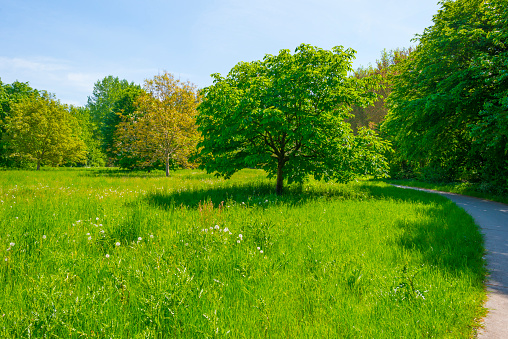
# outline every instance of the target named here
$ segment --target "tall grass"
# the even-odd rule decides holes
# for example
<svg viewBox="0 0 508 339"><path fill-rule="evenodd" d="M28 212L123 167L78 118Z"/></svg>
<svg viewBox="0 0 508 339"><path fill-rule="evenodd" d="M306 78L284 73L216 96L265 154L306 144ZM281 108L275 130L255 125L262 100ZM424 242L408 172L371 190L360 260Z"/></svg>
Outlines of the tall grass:
<svg viewBox="0 0 508 339"><path fill-rule="evenodd" d="M162 173L130 173L113 170L62 170L41 172L0 172L0 336L7 338L27 337L122 338L190 338L327 337L360 338L470 337L485 311L482 307L484 270L482 238L471 217L444 198L426 193L399 190L383 183L363 182L344 185L316 182L290 187L287 194L276 197L273 184L258 170L244 170L227 181L196 171L179 171L166 179Z"/></svg>

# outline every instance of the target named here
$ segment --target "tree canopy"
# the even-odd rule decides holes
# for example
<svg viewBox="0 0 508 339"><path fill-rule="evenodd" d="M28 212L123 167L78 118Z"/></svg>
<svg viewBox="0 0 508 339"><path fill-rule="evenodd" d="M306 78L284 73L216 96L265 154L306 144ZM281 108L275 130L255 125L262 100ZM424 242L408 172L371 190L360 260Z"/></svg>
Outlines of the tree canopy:
<svg viewBox="0 0 508 339"><path fill-rule="evenodd" d="M90 113L94 137L103 153L109 158L109 164L114 163L114 151L113 138L114 132L119 121L117 113L122 110L121 103L126 103L125 97L134 92L138 93L141 91L140 86L131 82L130 84L126 79L121 80L110 75L95 83L92 95L88 97L87 107Z"/></svg>
<svg viewBox="0 0 508 339"><path fill-rule="evenodd" d="M11 106L11 111L9 116L5 118L5 132L4 137L12 151L12 155L28 159L35 162L39 171L41 164L48 163L58 165L68 162L78 162L84 160L86 152L85 145L79 136L79 127L77 119L69 113L68 107L62 104L47 93L35 94L22 98Z"/></svg>
<svg viewBox="0 0 508 339"><path fill-rule="evenodd" d="M213 74L214 84L202 90L203 100L198 109L199 113L197 121L203 140L198 144L202 168L226 177L243 168L252 167L263 168L269 176L277 178L277 193L282 194L284 180L290 182L303 182L308 175L313 175L318 179L347 181L364 174L383 175L388 168L383 154L388 148L388 144L377 137L372 130L361 129L357 136L353 135L350 125L344 121L353 105L364 106L372 103L377 96L374 92L376 82L371 78L359 79L347 75L352 71L351 64L355 51L338 46L329 51L303 44L292 53L288 50L281 50L278 55L268 55L261 61L238 63L225 78L218 74Z"/></svg>
<svg viewBox="0 0 508 339"><path fill-rule="evenodd" d="M151 79L145 80L144 91L137 96L134 105L137 109L131 113L125 111L123 115L124 121L119 124L116 133L116 147L119 156L133 157L139 159L143 166L152 166L158 163L163 163L168 177L173 166L189 166L188 160L195 147L199 137L195 124L196 108L199 103L200 98L196 87L189 82L182 82L166 72Z"/></svg>
<svg viewBox="0 0 508 339"><path fill-rule="evenodd" d="M491 181L501 179L497 184L506 187L508 175L508 72L508 7L506 0L462 0L450 1L442 1L442 8L433 19L434 25L425 30L419 38L419 44L406 62L402 63L394 82L392 93L389 98L390 112L382 128L392 139L402 157L415 166L437 168L443 179L457 179L466 172L471 180L477 174L479 180Z"/></svg>

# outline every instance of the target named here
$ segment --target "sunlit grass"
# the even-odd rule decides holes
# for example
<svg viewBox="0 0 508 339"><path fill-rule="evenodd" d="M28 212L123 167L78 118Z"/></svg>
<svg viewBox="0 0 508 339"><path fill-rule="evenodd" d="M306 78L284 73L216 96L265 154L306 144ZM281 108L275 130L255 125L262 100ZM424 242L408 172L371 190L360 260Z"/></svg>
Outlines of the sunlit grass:
<svg viewBox="0 0 508 339"><path fill-rule="evenodd" d="M276 197L273 182L267 181L261 171L244 170L227 181L194 170L178 171L166 179L162 172L142 173L111 170L64 170L40 172L0 172L0 337L115 337L119 338L196 337L323 337L364 338L471 337L478 320L485 312L482 308L484 269L482 239L472 219L445 198L424 193L399 190L383 183L363 182L344 185L316 182L290 187L285 195Z"/></svg>

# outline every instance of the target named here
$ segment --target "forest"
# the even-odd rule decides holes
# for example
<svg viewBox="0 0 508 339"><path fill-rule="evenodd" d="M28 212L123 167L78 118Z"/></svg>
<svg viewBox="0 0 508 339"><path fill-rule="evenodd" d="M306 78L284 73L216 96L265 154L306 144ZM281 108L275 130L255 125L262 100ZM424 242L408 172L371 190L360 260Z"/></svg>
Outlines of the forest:
<svg viewBox="0 0 508 339"><path fill-rule="evenodd" d="M194 84L175 79L171 73L163 72L139 85L111 75L97 81L86 105L79 107L64 104L53 94L33 87L27 82L0 83L0 168L31 168L39 170L43 166L102 167L118 167L126 169L163 169L169 177L171 169L200 167L226 177L243 168L261 168L277 180L277 192L282 193L283 183L302 182L308 174L320 179L348 182L360 174L432 182L467 182L486 192L504 194L508 189L508 12L505 0L444 1L430 26L414 39L415 46L382 52L375 64L354 70L351 65L355 52L340 46L328 51L302 44L294 52L283 50L276 56L267 55L263 60L239 63L225 76L213 74L214 84L199 90Z"/></svg>

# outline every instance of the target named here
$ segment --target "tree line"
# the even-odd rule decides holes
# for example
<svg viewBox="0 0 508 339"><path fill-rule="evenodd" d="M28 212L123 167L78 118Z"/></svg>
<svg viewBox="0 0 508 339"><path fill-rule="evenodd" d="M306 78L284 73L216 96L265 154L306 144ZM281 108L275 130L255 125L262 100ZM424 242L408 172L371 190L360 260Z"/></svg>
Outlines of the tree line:
<svg viewBox="0 0 508 339"><path fill-rule="evenodd" d="M238 63L227 75L213 74L213 85L199 90L191 83L178 80L166 72L146 80L142 86L111 76L98 81L85 107L63 105L51 94L31 88L27 83L0 84L0 167L14 167L50 165L85 166L118 166L124 168L164 169L167 175L175 168L197 166L226 177L245 167L263 168L277 183L277 192L282 193L284 182L303 182L308 175L327 180L348 181L365 174L437 181L466 181L480 183L485 189L506 191L508 186L508 53L508 8L506 0L444 0L433 20L433 25L415 38L416 47L384 51L374 66L352 69L354 51L338 46L329 51L303 44L294 51L281 50L278 55L267 55L262 60Z"/></svg>

